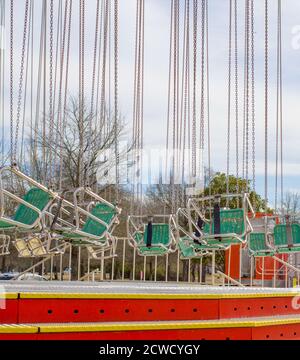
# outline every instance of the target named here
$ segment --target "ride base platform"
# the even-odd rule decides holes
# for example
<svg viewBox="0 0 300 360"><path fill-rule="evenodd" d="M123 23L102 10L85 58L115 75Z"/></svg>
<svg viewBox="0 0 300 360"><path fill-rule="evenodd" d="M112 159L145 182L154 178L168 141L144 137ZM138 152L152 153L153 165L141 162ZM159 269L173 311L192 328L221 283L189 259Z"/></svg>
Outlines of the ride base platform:
<svg viewBox="0 0 300 360"><path fill-rule="evenodd" d="M47 339L82 340L210 340L243 340L300 339L300 289L216 287L174 283L124 282L115 283L105 282L63 282L46 283L5 281L0 283L0 340L43 340Z"/></svg>

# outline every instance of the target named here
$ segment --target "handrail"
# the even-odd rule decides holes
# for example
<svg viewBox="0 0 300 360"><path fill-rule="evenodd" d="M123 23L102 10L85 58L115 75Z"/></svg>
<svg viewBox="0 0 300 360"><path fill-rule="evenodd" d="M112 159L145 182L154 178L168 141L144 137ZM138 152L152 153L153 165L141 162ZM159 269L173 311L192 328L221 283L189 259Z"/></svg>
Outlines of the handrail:
<svg viewBox="0 0 300 360"><path fill-rule="evenodd" d="M93 275L96 273L101 273L100 269L98 268L94 270L88 273L87 273L80 278L79 281L84 281L87 277L89 282L90 275L92 275L92 280L93 278L92 282L93 280L94 282Z"/></svg>
<svg viewBox="0 0 300 360"><path fill-rule="evenodd" d="M229 276L224 273L220 271L218 271L212 276L215 276L220 275L223 279L223 286L225 286L225 280L227 280L238 286L242 287L246 287L243 284Z"/></svg>

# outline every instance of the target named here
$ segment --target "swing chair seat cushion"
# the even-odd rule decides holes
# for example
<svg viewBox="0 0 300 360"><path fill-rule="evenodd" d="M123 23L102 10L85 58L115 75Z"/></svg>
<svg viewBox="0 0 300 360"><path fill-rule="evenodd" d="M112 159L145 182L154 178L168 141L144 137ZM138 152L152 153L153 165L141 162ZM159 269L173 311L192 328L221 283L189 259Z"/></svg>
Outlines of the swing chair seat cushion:
<svg viewBox="0 0 300 360"><path fill-rule="evenodd" d="M279 247L277 250L277 252L282 254L293 253L299 253L300 251L300 246L293 246L291 247Z"/></svg>
<svg viewBox="0 0 300 360"><path fill-rule="evenodd" d="M197 257L197 253L192 243L188 238L184 237L185 238L181 238L178 243L179 249L181 253L181 257L184 258L195 258Z"/></svg>
<svg viewBox="0 0 300 360"><path fill-rule="evenodd" d="M17 250L19 258L20 257L30 257L32 256L31 252L28 247L28 245L24 239L17 239L14 243L15 246Z"/></svg>
<svg viewBox="0 0 300 360"><path fill-rule="evenodd" d="M48 255L48 254L44 245L40 239L36 237L32 237L28 242L29 249L31 250L32 254L36 257L42 257Z"/></svg>
<svg viewBox="0 0 300 360"><path fill-rule="evenodd" d="M149 247L143 246L138 246L138 252L144 256L160 256L165 255L168 251L169 250L161 246L153 246Z"/></svg>

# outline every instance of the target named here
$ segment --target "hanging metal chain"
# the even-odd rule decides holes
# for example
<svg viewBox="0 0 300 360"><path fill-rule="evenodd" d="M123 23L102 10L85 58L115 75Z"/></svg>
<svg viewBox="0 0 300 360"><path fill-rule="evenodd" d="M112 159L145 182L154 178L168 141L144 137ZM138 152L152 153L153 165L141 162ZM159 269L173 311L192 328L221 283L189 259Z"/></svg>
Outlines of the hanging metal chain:
<svg viewBox="0 0 300 360"><path fill-rule="evenodd" d="M231 77L232 55L232 0L229 0L229 26L228 59L228 110L227 117L228 115L227 122L227 157L226 178L226 194L229 195L229 177L230 155L230 146L231 124ZM229 205L229 199L227 196L226 204L227 208Z"/></svg>
<svg viewBox="0 0 300 360"><path fill-rule="evenodd" d="M78 178L79 186L85 186L86 178L84 171L84 127L84 60L85 38L85 0L80 0L80 19L79 42L79 68L80 66L79 73L79 160L78 158L79 164L79 169Z"/></svg>
<svg viewBox="0 0 300 360"><path fill-rule="evenodd" d="M116 196L117 202L119 199L119 185L120 181L119 176L119 161L120 163L119 154L119 149L118 145L119 137L118 139L119 133L119 123L118 94L118 54L119 56L118 47L118 36L119 28L118 30L119 22L119 4L118 0L115 0L114 5L114 106L115 128L115 147L116 169Z"/></svg>
<svg viewBox="0 0 300 360"><path fill-rule="evenodd" d="M275 186L275 210L277 210L278 198L278 176L279 168L278 170L279 156L279 145L280 147L280 157L282 161L282 95L282 79L281 56L282 49L281 38L281 0L278 0L278 5L277 28L277 83L276 116L276 163ZM283 183L282 178L282 162L281 165L281 211L282 209L282 200L283 196L282 183Z"/></svg>
<svg viewBox="0 0 300 360"><path fill-rule="evenodd" d="M50 0L50 25L49 29L50 33L49 52L50 50L49 58L50 56L49 63L49 143L52 144L53 140L54 115L53 106L53 42L54 20L54 5L53 0ZM52 148L50 148L49 151L49 181L51 186L52 179L53 163L52 165L53 156L52 152Z"/></svg>
<svg viewBox="0 0 300 360"><path fill-rule="evenodd" d="M13 48L14 42L13 44L14 36L14 0L11 0L10 3L10 140L11 162L12 166L14 164L16 160L14 154L14 149L13 145L14 141L14 114L13 110L14 100L14 94L13 90L14 84L13 80L14 74L14 68L13 64L14 56L13 58L14 53Z"/></svg>
<svg viewBox="0 0 300 360"><path fill-rule="evenodd" d="M250 7L250 3L249 5L250 0L247 0L247 4L246 29L246 81L246 87L245 94L246 92L245 105L245 112L246 110L245 117L245 173L246 187L245 191L247 191L249 176L249 101L250 103L249 98L250 91L249 87L250 83L249 79L250 75L249 76L250 62Z"/></svg>
<svg viewBox="0 0 300 360"><path fill-rule="evenodd" d="M237 0L234 0L234 45L235 51L234 55L235 59L234 58L235 66L235 116L236 138L236 176L237 180L236 185L236 191L238 195L239 193L239 103L238 82L238 15L237 17L238 11Z"/></svg>
<svg viewBox="0 0 300 360"><path fill-rule="evenodd" d="M205 114L205 34L206 12L206 0L202 0L202 8L201 35L202 33L201 42L201 106L200 127L200 148L202 152L204 149L204 134L205 128L204 130Z"/></svg>
<svg viewBox="0 0 300 360"><path fill-rule="evenodd" d="M18 94L17 107L17 111L15 129L15 136L13 150L13 162L16 162L17 152L18 137L20 121L21 110L22 96L23 85L24 75L25 53L26 49L27 29L28 21L28 16L29 0L26 0L25 7L24 19L23 38L22 43L21 58L21 62L20 73Z"/></svg>
<svg viewBox="0 0 300 360"><path fill-rule="evenodd" d="M94 47L93 52L93 61L92 80L91 99L91 103L89 121L89 125L88 127L89 137L91 140L88 146L88 170L87 168L89 182L91 182L91 178L90 167L92 159L91 160L92 144L92 124L95 118L94 113L94 108L95 86L96 75L97 55L98 42L99 30L99 22L100 4L100 0L97 0L96 10L95 31Z"/></svg>
<svg viewBox="0 0 300 360"><path fill-rule="evenodd" d="M109 4L108 0L105 1L104 19L103 40L103 44L102 65L101 91L100 106L100 128L102 132L102 127L105 122L105 105L106 83L106 62L107 54L108 22L108 16Z"/></svg>
<svg viewBox="0 0 300 360"><path fill-rule="evenodd" d="M255 165L256 159L256 135L255 120L256 122L255 115L255 48L254 27L255 27L254 20L254 2L255 1L251 0L251 10L250 8L251 16L251 95L252 121L252 187L255 192L256 190L256 163Z"/></svg>
<svg viewBox="0 0 300 360"><path fill-rule="evenodd" d="M194 0L193 7L193 97L192 130L192 176L195 177L196 175L196 127L197 107L197 103L196 99L197 95L197 55L198 21L198 1Z"/></svg>
<svg viewBox="0 0 300 360"><path fill-rule="evenodd" d="M268 76L269 76L268 71L268 65L269 67L268 58L268 51L269 51L268 47L269 35L268 30L269 32L268 23L268 0L265 0L265 195L265 209L267 212L268 196L268 79L269 81Z"/></svg>
<svg viewBox="0 0 300 360"><path fill-rule="evenodd" d="M63 34L61 43L60 56L60 70L59 79L58 96L58 100L57 123L57 131L55 145L55 150L54 152L55 156L54 163L56 167L58 153L57 149L60 143L60 147L62 145L61 141L62 141L63 128L62 123L62 102L63 80L64 65L65 57L65 47L67 32L67 28L68 6L68 1L65 2L65 3L63 23L62 26L62 30ZM53 105L53 108L55 108L55 105ZM58 181L61 182L61 180ZM61 158L60 161L61 163Z"/></svg>
<svg viewBox="0 0 300 360"><path fill-rule="evenodd" d="M67 107L67 92L68 88L69 68L70 48L71 38L72 16L72 7L73 3L72 0L70 0L69 5L69 14L68 25L67 46L66 66L65 77L64 102L63 109L63 115L61 132L60 141L60 164L59 189L62 189L63 167L63 145L65 130L65 126Z"/></svg>

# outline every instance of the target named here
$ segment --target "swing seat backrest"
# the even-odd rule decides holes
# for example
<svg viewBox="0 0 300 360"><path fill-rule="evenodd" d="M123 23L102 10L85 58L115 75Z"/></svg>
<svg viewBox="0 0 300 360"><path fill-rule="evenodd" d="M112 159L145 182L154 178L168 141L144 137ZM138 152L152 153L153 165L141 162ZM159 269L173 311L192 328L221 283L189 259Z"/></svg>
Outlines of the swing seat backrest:
<svg viewBox="0 0 300 360"><path fill-rule="evenodd" d="M231 209L229 210L221 210L220 212L221 234L229 234L233 233L234 234L241 235L243 234L245 230L245 226L244 211L243 209ZM210 232L210 225L205 223L204 232L209 234ZM213 222L211 226L212 230L212 235L214 232L214 227Z"/></svg>
<svg viewBox="0 0 300 360"><path fill-rule="evenodd" d="M161 244L166 246L170 244L170 228L169 224L152 224L152 239L151 243L152 245L156 245ZM145 228L144 235L143 240L144 238L144 244L147 244L148 232L148 225L146 225Z"/></svg>
<svg viewBox="0 0 300 360"><path fill-rule="evenodd" d="M263 251L270 250L267 246L266 244L265 233L252 233L250 234L249 245L249 249L253 251L254 252L258 252Z"/></svg>
<svg viewBox="0 0 300 360"><path fill-rule="evenodd" d="M274 228L274 242L275 246L280 247L288 247L289 245L287 229L288 225L279 224L281 225L276 225ZM300 245L300 225L298 224L291 224L291 230L293 245Z"/></svg>
<svg viewBox="0 0 300 360"><path fill-rule="evenodd" d="M94 235L97 236L102 236L105 232L110 226L113 220L116 215L116 209L113 208L105 204L99 203L94 206L94 207L91 212L92 215L96 217L100 220L107 224L107 228L105 225L101 224L93 219L89 217L87 219L82 229L82 231L88 234Z"/></svg>
<svg viewBox="0 0 300 360"><path fill-rule="evenodd" d="M24 195L23 200L29 203L37 208L41 211L44 211L47 207L51 200L50 194L38 188L32 188ZM21 223L28 225L32 225L38 219L39 215L36 211L23 204L20 204L17 209L12 219Z"/></svg>

